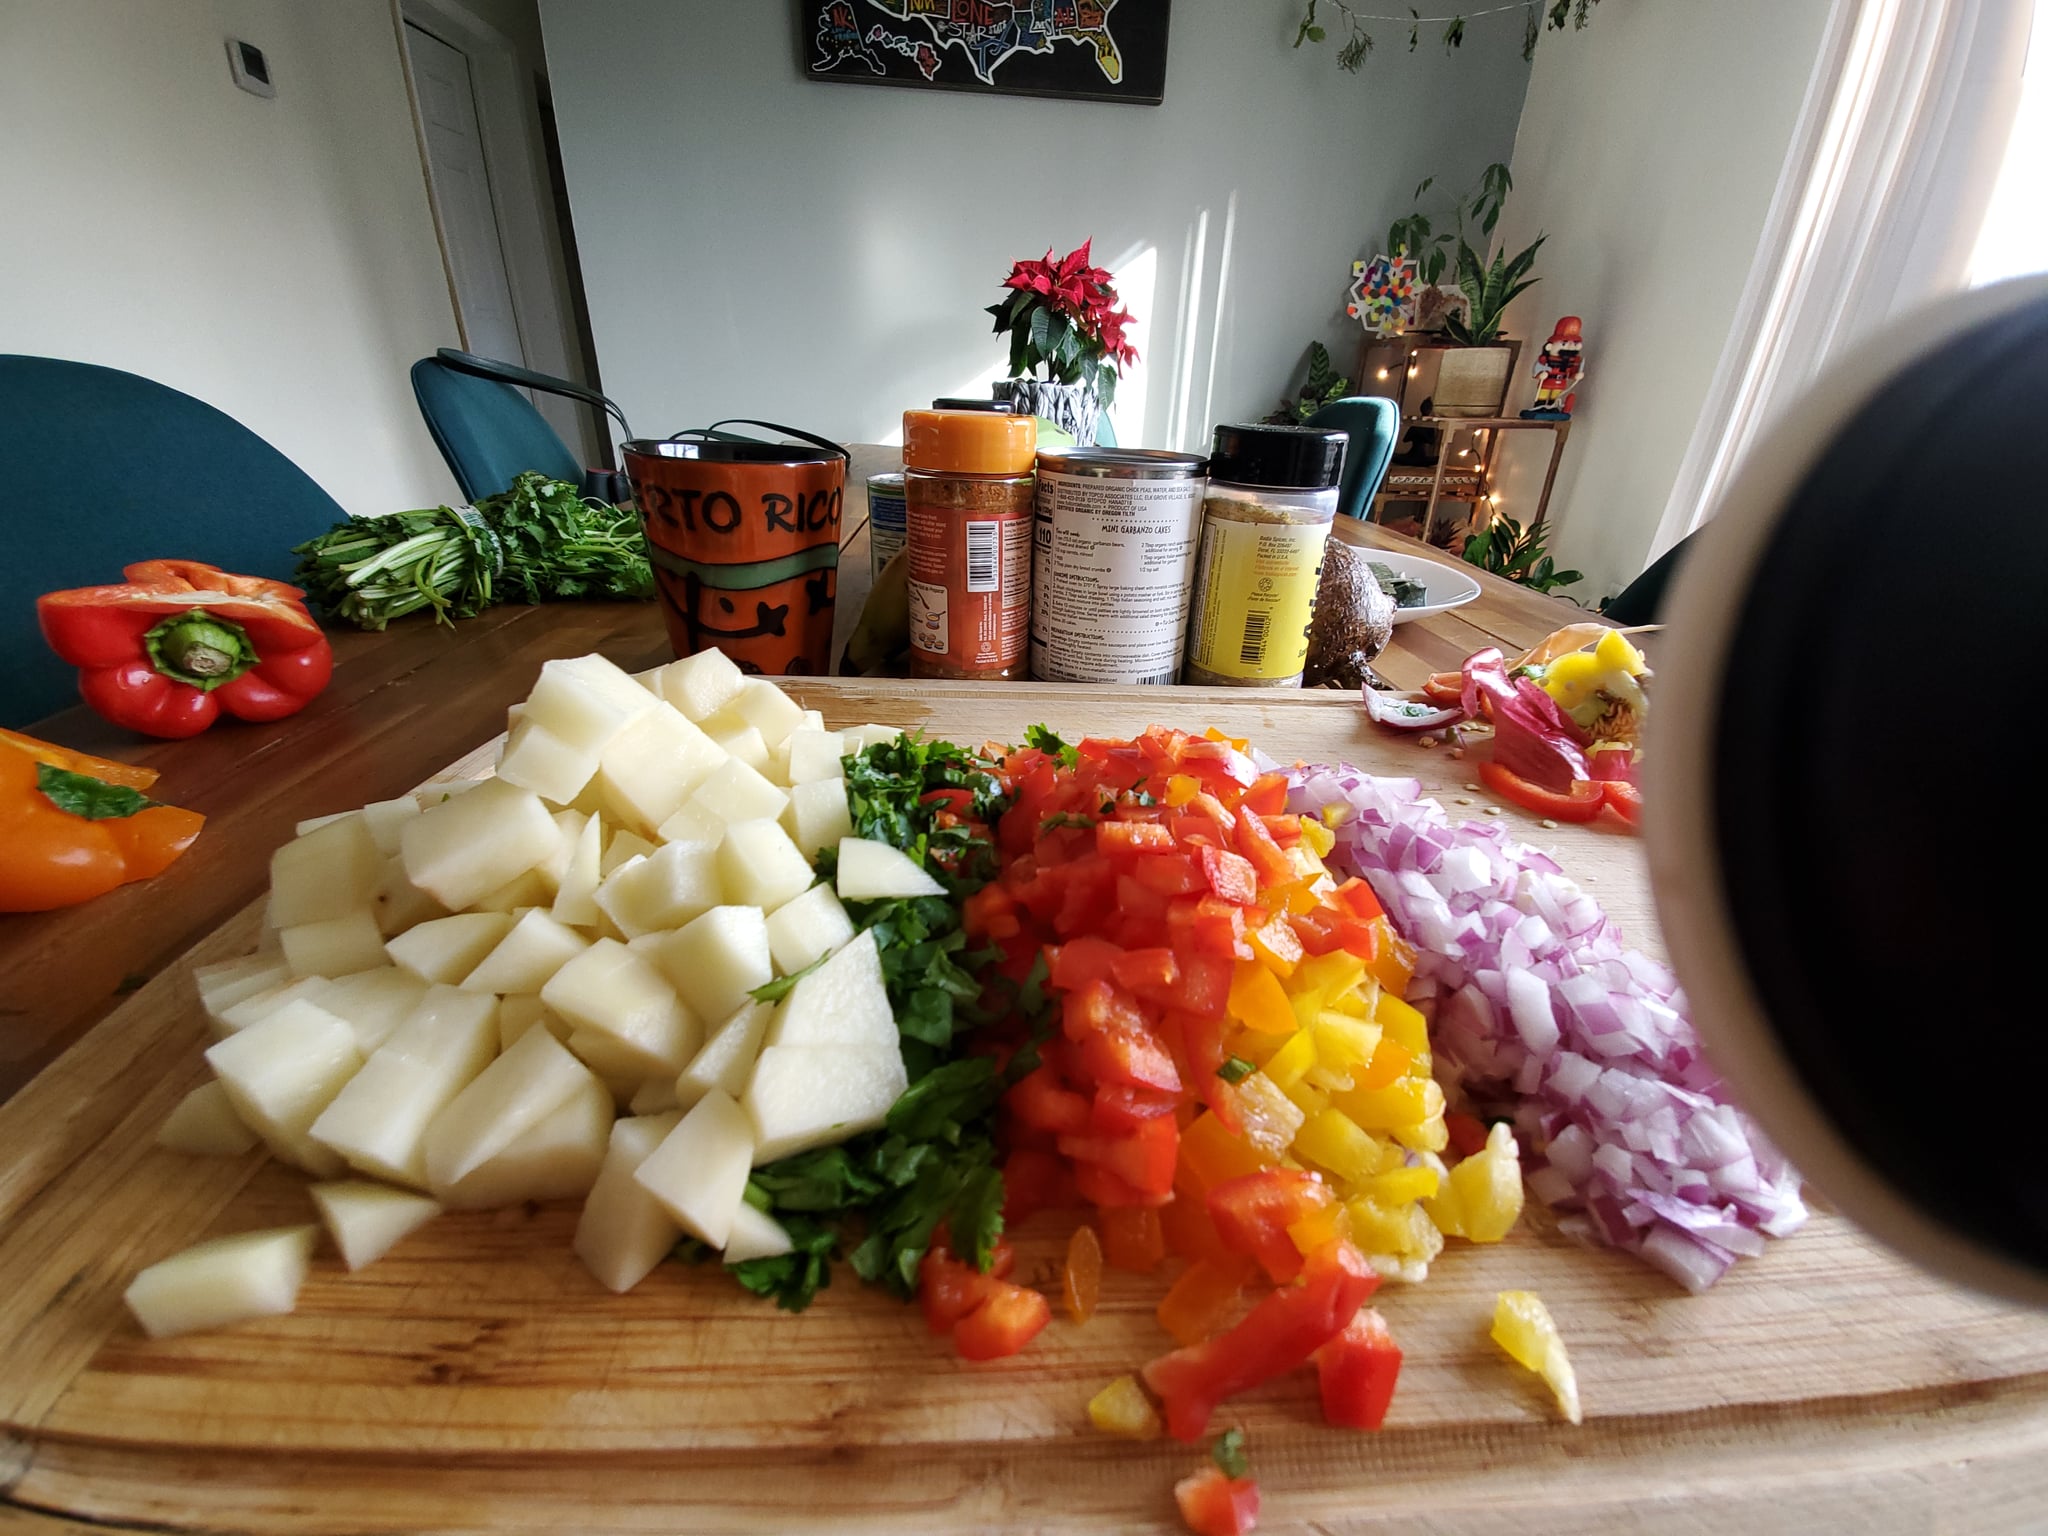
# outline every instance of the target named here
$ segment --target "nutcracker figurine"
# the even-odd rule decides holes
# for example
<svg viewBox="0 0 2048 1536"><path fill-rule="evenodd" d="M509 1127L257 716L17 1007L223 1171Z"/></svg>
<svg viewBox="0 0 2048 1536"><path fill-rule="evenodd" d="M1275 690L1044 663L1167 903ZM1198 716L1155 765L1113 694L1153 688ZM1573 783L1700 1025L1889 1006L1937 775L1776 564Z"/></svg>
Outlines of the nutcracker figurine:
<svg viewBox="0 0 2048 1536"><path fill-rule="evenodd" d="M1583 343L1580 317L1566 316L1559 320L1551 336L1540 350L1533 372L1539 382L1534 405L1520 414L1524 420L1562 420L1571 417L1577 387L1584 379Z"/></svg>

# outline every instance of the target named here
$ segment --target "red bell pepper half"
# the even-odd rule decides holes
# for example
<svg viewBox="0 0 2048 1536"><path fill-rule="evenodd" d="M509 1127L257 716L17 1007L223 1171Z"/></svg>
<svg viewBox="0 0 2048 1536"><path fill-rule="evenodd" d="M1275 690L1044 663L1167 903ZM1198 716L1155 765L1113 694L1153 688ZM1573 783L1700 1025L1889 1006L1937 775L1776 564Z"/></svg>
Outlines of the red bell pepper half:
<svg viewBox="0 0 2048 1536"><path fill-rule="evenodd" d="M63 660L80 668L80 692L86 703L110 722L149 735L176 740L208 729L223 711L241 720L270 721L294 714L319 693L331 678L333 659L328 639L304 605L302 591L283 582L230 574L198 561L152 560L125 567L126 583L54 592L37 599L38 619L47 642Z"/></svg>

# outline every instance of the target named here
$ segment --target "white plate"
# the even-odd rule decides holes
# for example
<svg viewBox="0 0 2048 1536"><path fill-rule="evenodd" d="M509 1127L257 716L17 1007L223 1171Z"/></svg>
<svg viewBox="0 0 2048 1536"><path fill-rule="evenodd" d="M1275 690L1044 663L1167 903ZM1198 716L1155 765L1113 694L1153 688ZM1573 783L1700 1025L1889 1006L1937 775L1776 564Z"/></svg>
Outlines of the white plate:
<svg viewBox="0 0 2048 1536"><path fill-rule="evenodd" d="M1393 622L1399 624L1440 614L1468 603L1480 595L1482 586L1471 573L1457 565L1428 559L1382 548L1356 544L1355 551L1369 563L1383 564L1399 576L1421 583L1426 591L1428 600L1425 605L1397 608Z"/></svg>

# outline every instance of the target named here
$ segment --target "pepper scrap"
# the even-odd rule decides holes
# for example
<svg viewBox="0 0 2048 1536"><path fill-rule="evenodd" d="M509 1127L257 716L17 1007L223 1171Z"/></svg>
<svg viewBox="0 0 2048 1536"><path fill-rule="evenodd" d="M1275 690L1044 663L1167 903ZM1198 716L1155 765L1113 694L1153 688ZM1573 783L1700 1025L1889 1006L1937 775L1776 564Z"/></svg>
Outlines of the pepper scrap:
<svg viewBox="0 0 2048 1536"><path fill-rule="evenodd" d="M140 733L170 739L188 738L210 727L223 711L242 720L271 721L299 711L328 684L334 665L329 641L304 605L301 590L280 581L233 575L200 561L151 560L125 567L126 583L53 592L37 599L38 618L46 640L63 660L80 668L80 695L102 718Z"/></svg>
<svg viewBox="0 0 2048 1536"><path fill-rule="evenodd" d="M197 837L205 818L197 812L149 801L139 793L156 779L155 771L87 756L12 732L0 732L0 843L9 853L0 863L0 912L20 913L51 910L81 903L126 883L154 876L176 860Z"/></svg>

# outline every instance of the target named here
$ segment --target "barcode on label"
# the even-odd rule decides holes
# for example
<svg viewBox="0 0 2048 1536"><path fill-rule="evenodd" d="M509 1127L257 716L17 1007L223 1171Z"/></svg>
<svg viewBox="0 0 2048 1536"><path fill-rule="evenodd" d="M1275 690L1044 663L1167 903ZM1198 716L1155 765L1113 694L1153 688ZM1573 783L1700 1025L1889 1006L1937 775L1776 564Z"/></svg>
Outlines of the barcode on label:
<svg viewBox="0 0 2048 1536"><path fill-rule="evenodd" d="M1148 675L1139 677L1133 680L1135 685L1146 686L1171 685L1174 681L1176 673L1174 668Z"/></svg>
<svg viewBox="0 0 2048 1536"><path fill-rule="evenodd" d="M966 590L971 593L996 592L1000 586L998 561L1000 524L994 521L968 521L965 525L967 564Z"/></svg>
<svg viewBox="0 0 2048 1536"><path fill-rule="evenodd" d="M1241 666L1256 666L1264 660L1270 614L1263 611L1251 611L1246 614L1239 659Z"/></svg>

